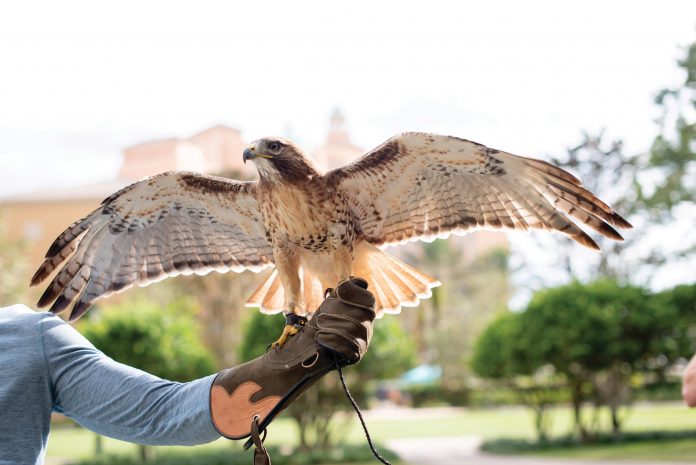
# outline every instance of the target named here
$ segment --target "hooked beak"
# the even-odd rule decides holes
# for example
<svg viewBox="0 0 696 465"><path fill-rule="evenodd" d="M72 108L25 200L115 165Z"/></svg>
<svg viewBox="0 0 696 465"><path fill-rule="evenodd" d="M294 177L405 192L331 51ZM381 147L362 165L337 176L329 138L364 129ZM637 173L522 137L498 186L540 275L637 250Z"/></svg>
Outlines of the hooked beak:
<svg viewBox="0 0 696 465"><path fill-rule="evenodd" d="M255 153L255 148L253 147L248 147L244 150L243 155L243 161L245 165L247 160L252 159L256 157Z"/></svg>
<svg viewBox="0 0 696 465"><path fill-rule="evenodd" d="M251 145L244 150L243 155L243 160L246 165L246 160L253 159L259 157L269 159L273 158L273 156L268 154L257 153L256 151L256 147L255 145Z"/></svg>

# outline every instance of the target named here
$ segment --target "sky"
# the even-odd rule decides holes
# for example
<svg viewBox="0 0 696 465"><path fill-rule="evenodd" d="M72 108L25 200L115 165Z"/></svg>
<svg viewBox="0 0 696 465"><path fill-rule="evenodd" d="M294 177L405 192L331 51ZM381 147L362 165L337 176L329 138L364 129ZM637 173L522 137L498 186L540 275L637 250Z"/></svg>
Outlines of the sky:
<svg viewBox="0 0 696 465"><path fill-rule="evenodd" d="M676 85L682 78L675 65L683 46L696 39L696 2L444 2L217 2L201 1L37 2L2 2L0 17L0 196L57 185L73 185L113 177L119 166L121 149L152 138L187 136L213 124L226 123L242 130L247 141L267 135L289 135L308 148L319 146L325 136L330 112L338 106L345 113L354 141L367 149L402 131L414 130L453 134L523 155L542 157L557 153L578 140L580 131L606 128L609 136L624 139L628 150L645 151L655 133L653 95L662 87Z"/></svg>
<svg viewBox="0 0 696 465"><path fill-rule="evenodd" d="M183 2L169 1L119 1L3 2L0 11L0 197L52 186L74 186L116 177L123 148L154 138L184 137L221 122L240 129L246 141L269 135L288 135L309 149L323 143L330 113L338 106L345 114L354 143L369 149L398 132L413 130L456 135L517 154L542 158L558 154L580 140L581 131L606 130L607 137L623 139L627 153L645 152L656 133L654 96L661 88L679 85L683 78L676 65L684 46L696 40L696 2L583 1L392 2L210 1Z"/></svg>

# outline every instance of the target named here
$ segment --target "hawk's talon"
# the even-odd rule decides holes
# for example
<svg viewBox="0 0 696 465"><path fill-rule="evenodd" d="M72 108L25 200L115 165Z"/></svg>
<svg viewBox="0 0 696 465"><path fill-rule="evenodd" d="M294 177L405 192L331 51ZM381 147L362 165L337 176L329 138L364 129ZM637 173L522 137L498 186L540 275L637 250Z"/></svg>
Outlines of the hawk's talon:
<svg viewBox="0 0 696 465"><path fill-rule="evenodd" d="M288 339L298 333L301 330L294 325L286 324L281 335L278 340L271 344L271 349L277 349L283 346Z"/></svg>

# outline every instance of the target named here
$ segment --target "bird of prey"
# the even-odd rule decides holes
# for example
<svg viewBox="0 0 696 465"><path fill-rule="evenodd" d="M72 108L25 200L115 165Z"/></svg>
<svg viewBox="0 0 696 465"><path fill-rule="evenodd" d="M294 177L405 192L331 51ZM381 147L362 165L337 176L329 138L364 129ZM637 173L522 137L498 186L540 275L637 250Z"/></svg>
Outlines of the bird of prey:
<svg viewBox="0 0 696 465"><path fill-rule="evenodd" d="M416 306L440 282L382 251L385 246L416 240L430 240L479 229L538 229L562 232L585 247L600 250L595 241L576 224L575 220L612 239L623 240L614 227L631 228L630 224L589 191L573 175L547 162L514 155L461 138L424 133L405 133L392 138L347 166L323 174L299 147L286 139L274 137L256 140L243 151L243 160L255 162L260 180L245 182L188 172L168 172L139 181L107 197L97 209L65 230L52 244L30 284L37 285L61 267L37 304L57 313L74 303L69 320L78 319L98 299L138 284L142 286L179 274L275 269L252 294L247 303L269 313L283 311L289 316L310 314L322 300L324 290L354 275L365 279L376 298L376 312L398 313L402 306ZM288 324L278 342L297 331L296 325Z"/></svg>

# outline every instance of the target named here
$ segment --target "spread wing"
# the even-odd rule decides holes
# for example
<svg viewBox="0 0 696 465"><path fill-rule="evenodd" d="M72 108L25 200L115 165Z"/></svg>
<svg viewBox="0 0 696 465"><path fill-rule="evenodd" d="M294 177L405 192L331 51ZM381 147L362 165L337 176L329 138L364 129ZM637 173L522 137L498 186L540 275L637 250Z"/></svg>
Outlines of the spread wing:
<svg viewBox="0 0 696 465"><path fill-rule="evenodd" d="M134 183L104 200L100 207L65 230L49 248L45 260L32 279L31 285L38 285L57 268L62 267L39 300L38 306L43 307L53 303L50 310L58 314L75 301L70 320L78 319L97 299L129 288L136 284L143 286L171 276L182 274L252 270L256 271L273 264L272 248L267 239L255 193L256 183L236 181L186 172L169 172Z"/></svg>
<svg viewBox="0 0 696 465"><path fill-rule="evenodd" d="M495 229L502 228L527 230L531 228L561 231L582 245L599 250L598 245L568 217L570 217L612 239L622 240L621 236L612 226L631 228L630 224L589 191L583 188L581 182L571 174L547 162L518 156L492 149L477 143L453 137L419 133L406 133L390 139L352 164L328 173L329 181L345 193L363 236L374 245L384 245L419 239L429 240L475 229Z"/></svg>

